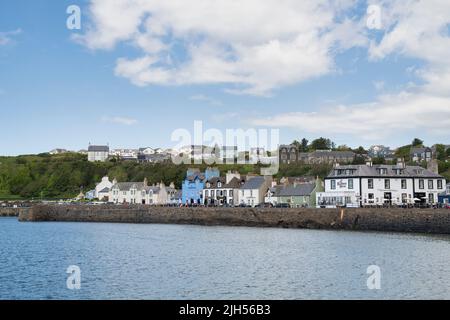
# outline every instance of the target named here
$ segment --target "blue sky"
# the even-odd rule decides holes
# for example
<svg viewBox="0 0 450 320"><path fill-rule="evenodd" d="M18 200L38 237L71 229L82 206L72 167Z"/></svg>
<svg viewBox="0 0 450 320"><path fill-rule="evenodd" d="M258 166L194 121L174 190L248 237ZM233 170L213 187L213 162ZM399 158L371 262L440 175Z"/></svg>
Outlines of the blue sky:
<svg viewBox="0 0 450 320"><path fill-rule="evenodd" d="M425 14L421 4L411 3L406 12L402 2L317 1L300 5L287 1L268 1L261 7L257 1L249 0L235 6L221 1L193 1L188 8L178 1L135 0L113 4L102 1L5 0L0 3L0 113L2 132L0 155L11 155L45 152L57 147L77 150L86 148L89 142L97 144L109 143L113 147L172 147L171 134L177 127L192 130L194 120L203 120L205 128L275 128L280 130L281 142L288 143L294 139L328 137L337 143L351 146L385 144L395 147L408 143L417 135L429 143L450 143L450 65L448 61L450 6L444 1L434 1ZM82 28L74 31L66 29L66 8L73 3L81 8ZM366 8L375 3L381 9L383 28L368 29ZM426 14L435 18L428 22Z"/></svg>

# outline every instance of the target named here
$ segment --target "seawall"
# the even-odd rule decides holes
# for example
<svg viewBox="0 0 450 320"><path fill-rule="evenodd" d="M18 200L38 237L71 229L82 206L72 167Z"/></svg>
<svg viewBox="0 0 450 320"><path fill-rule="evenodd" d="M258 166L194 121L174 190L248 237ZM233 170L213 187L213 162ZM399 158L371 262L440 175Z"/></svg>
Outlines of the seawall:
<svg viewBox="0 0 450 320"><path fill-rule="evenodd" d="M29 212L27 211L31 209L27 207L23 208L9 208L0 207L0 217L17 217L21 214L19 213L24 213Z"/></svg>
<svg viewBox="0 0 450 320"><path fill-rule="evenodd" d="M407 209L397 208L381 209L377 208L327 209L307 209L303 208L293 209L261 208L193 208L160 207L142 206L112 206L60 205L37 205L28 210L21 210L19 216L19 221L97 222L128 223L188 224L201 225L210 225L261 227L299 228L314 229L347 230L400 232L442 234L450 234L450 209Z"/></svg>

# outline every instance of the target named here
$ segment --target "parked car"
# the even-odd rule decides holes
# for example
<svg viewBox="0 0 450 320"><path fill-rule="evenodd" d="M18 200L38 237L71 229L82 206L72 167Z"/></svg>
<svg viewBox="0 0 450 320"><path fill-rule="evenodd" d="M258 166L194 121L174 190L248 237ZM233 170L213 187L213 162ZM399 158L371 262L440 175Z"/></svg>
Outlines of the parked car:
<svg viewBox="0 0 450 320"><path fill-rule="evenodd" d="M279 203L281 204L277 204L276 207L277 208L290 208L290 205L286 203Z"/></svg>

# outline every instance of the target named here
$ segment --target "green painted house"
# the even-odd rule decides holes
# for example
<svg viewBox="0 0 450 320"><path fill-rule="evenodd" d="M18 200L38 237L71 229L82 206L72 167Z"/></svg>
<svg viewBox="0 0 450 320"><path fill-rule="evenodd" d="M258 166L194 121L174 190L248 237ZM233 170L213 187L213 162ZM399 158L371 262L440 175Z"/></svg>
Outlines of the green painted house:
<svg viewBox="0 0 450 320"><path fill-rule="evenodd" d="M320 179L316 179L316 181L311 183L306 183L283 185L277 186L269 190L270 195L267 195L272 199L270 200L274 205L279 204L287 204L291 207L308 207L312 208L316 207L316 193L323 191L322 183Z"/></svg>

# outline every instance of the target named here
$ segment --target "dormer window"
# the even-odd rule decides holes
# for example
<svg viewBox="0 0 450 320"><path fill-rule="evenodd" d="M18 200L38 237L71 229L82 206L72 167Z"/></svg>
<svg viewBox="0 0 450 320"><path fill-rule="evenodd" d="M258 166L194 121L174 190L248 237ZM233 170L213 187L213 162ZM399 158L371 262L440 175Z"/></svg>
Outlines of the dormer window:
<svg viewBox="0 0 450 320"><path fill-rule="evenodd" d="M218 182L218 186L217 184L218 188L220 188L222 187L222 183L220 182Z"/></svg>

